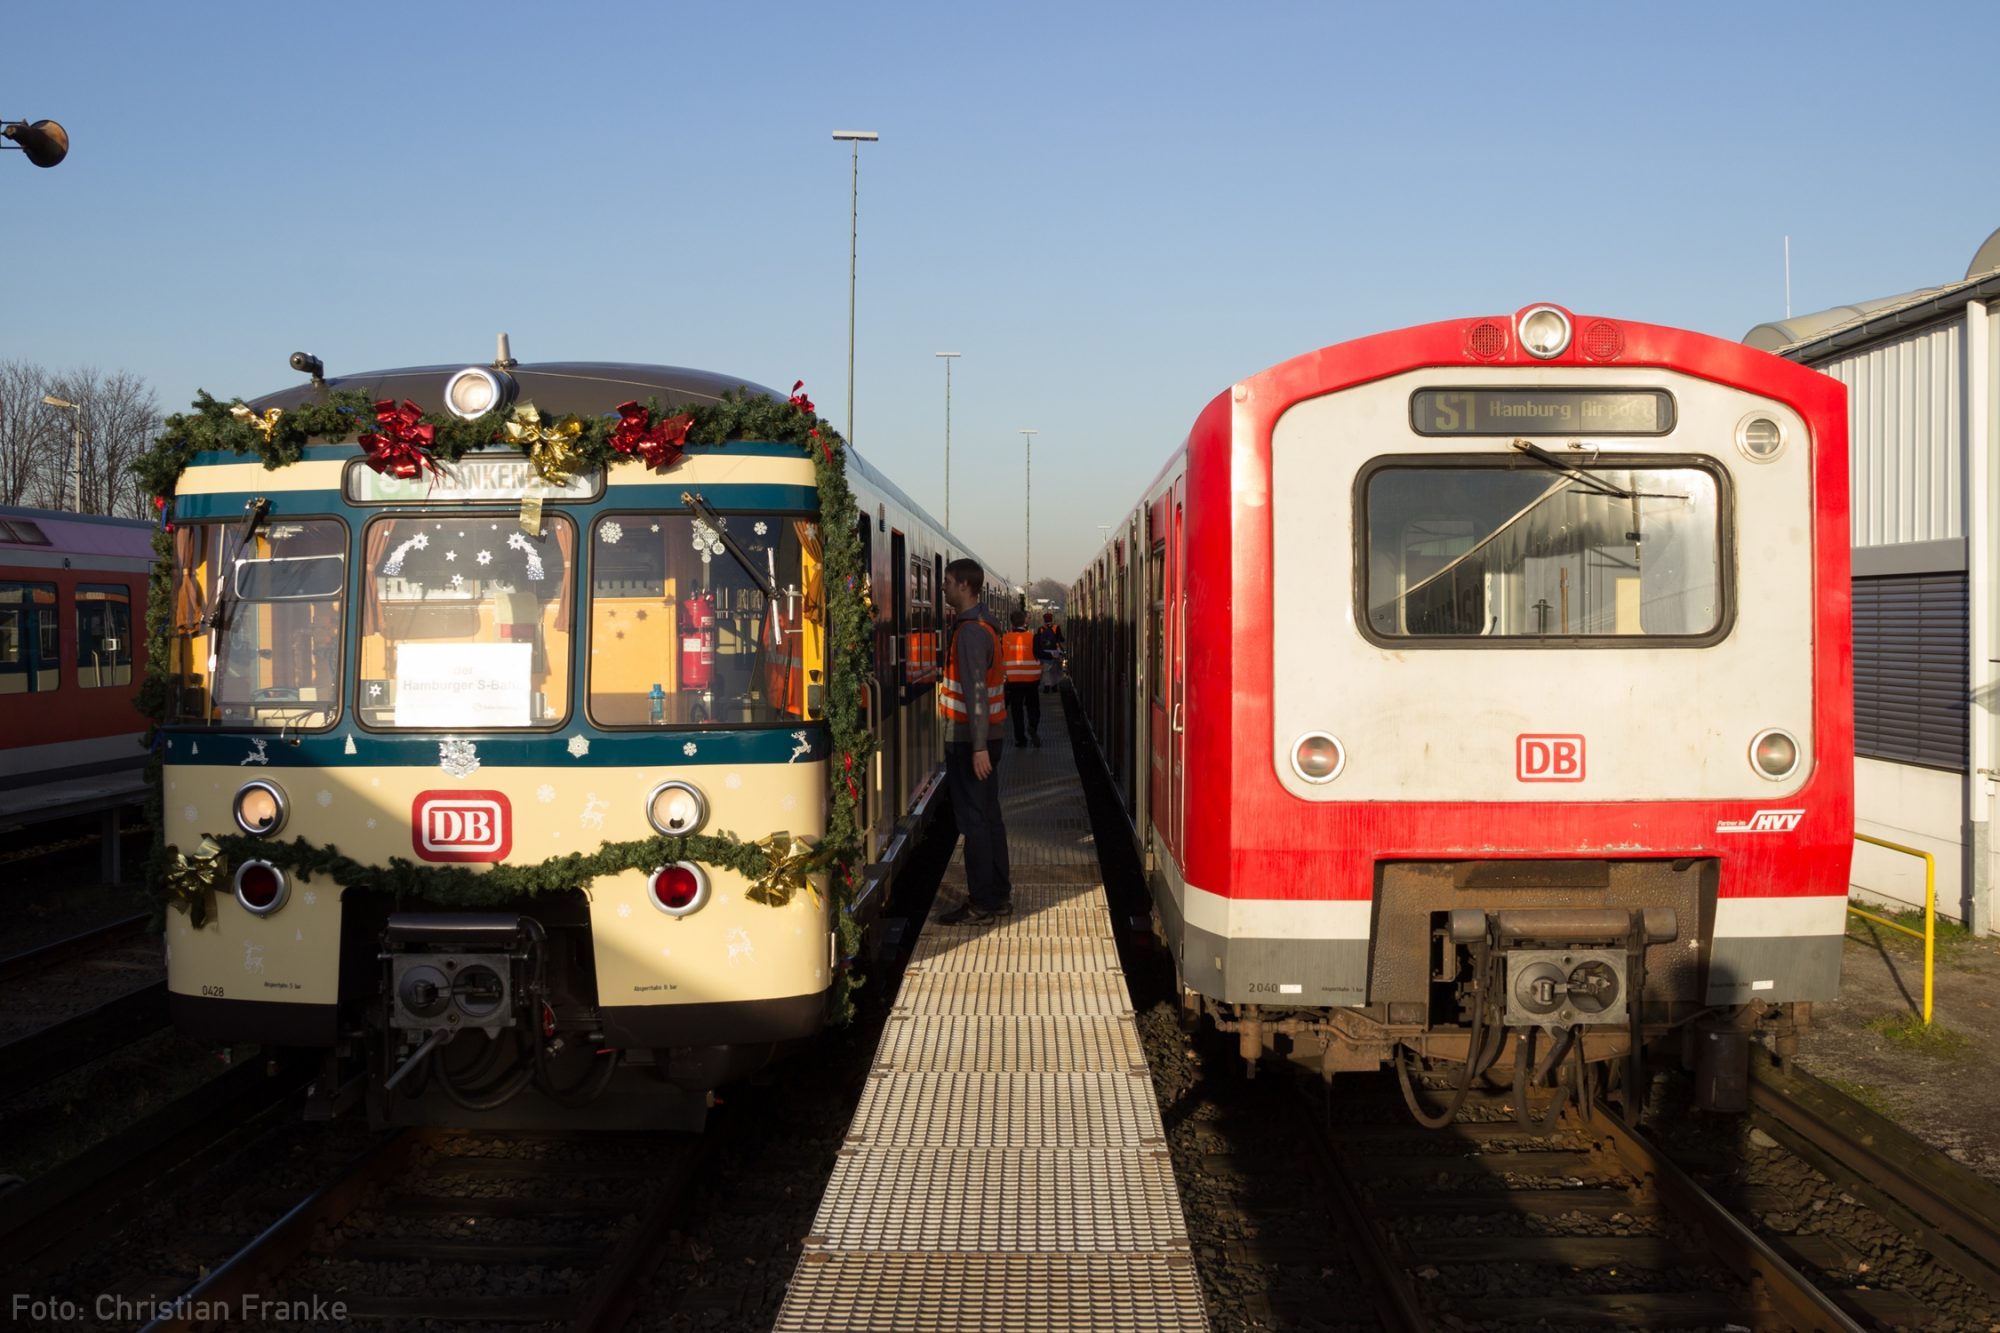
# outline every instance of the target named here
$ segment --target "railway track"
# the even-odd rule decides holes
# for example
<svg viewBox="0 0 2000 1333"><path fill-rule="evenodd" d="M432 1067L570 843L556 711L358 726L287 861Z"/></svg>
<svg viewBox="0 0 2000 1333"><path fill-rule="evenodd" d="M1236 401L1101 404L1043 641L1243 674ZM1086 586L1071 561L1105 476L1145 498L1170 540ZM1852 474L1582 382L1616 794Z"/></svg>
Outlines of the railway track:
<svg viewBox="0 0 2000 1333"><path fill-rule="evenodd" d="M1570 1111L1556 1134L1535 1136L1516 1123L1507 1093L1468 1098L1457 1123L1437 1132L1417 1128L1389 1098L1357 1100L1337 1124L1313 1117L1356 1258L1367 1269L1383 1324L1390 1328L1566 1326L1653 1328L1732 1327L1841 1331L1865 1328L1642 1136L1602 1109L1585 1119Z"/></svg>
<svg viewBox="0 0 2000 1333"><path fill-rule="evenodd" d="M333 1183L319 1189L165 1307L146 1332L159 1333L209 1326L197 1316L233 1310L237 1321L255 1326L280 1315L289 1322L420 1321L431 1327L542 1324L583 1331L621 1327L658 1260L696 1158L696 1135L484 1135L438 1130L405 1130L381 1141Z"/></svg>

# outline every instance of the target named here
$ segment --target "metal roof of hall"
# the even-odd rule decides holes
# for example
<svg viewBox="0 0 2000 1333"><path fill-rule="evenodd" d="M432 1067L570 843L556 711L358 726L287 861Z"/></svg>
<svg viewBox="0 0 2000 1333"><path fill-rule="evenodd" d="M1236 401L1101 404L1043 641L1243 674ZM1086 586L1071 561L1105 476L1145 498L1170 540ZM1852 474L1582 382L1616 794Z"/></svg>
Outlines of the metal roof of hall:
<svg viewBox="0 0 2000 1333"><path fill-rule="evenodd" d="M1757 325L1743 336L1743 344L1798 360L1805 359L1807 352L1816 357L1871 341L1894 332L1957 315L1968 302L2000 295L2000 229L1996 229L1976 251L1962 281L1835 307L1822 311Z"/></svg>

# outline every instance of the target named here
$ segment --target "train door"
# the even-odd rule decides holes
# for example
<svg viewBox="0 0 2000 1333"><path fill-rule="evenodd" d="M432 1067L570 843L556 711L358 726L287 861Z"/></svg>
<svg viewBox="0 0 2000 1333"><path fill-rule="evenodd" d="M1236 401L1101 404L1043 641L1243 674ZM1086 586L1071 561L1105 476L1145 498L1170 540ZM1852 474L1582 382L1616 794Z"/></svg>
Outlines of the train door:
<svg viewBox="0 0 2000 1333"><path fill-rule="evenodd" d="M863 687L864 722L875 742L876 755L861 783L861 793L856 817L864 833L864 850L869 860L876 859L887 835L876 827L875 816L879 807L879 788L884 737L882 727L884 715L879 627L871 622L869 645L869 675ZM863 573L865 590L872 602L874 579L872 544L873 521L864 510L859 519L856 532L859 549L859 565Z"/></svg>
<svg viewBox="0 0 2000 1333"><path fill-rule="evenodd" d="M1166 539L1163 502L1148 511L1146 520L1147 556L1143 568L1144 586L1140 599L1145 612L1141 622L1141 715L1145 737L1141 743L1142 774L1136 820L1140 829L1158 829L1164 836L1168 795L1167 762L1167 724L1169 707L1165 693Z"/></svg>
<svg viewBox="0 0 2000 1333"><path fill-rule="evenodd" d="M1184 531L1184 507L1185 477L1176 480L1172 494L1172 520L1167 556L1167 697L1169 708L1167 843L1178 865L1186 866L1182 840L1184 833L1186 700L1185 667L1188 599Z"/></svg>
<svg viewBox="0 0 2000 1333"><path fill-rule="evenodd" d="M909 703L907 651L909 628L908 565L905 534L892 529L887 573L891 596L891 652L886 664L884 705L887 712L882 738L888 761L886 793L892 810L891 823L907 809L905 782Z"/></svg>

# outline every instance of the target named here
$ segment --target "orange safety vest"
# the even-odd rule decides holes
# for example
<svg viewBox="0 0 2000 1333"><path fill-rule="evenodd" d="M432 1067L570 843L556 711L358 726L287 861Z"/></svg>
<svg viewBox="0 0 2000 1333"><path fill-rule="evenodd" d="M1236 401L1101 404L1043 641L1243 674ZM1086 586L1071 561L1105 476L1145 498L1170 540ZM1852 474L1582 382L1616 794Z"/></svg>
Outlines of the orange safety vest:
<svg viewBox="0 0 2000 1333"><path fill-rule="evenodd" d="M1006 633L1002 639L1002 653L1005 669L1005 678L1008 682L1019 683L1039 680L1041 668L1034 655L1032 632L1021 630Z"/></svg>
<svg viewBox="0 0 2000 1333"><path fill-rule="evenodd" d="M976 698L976 685L970 697L961 680L955 629L938 696L941 714L949 721L956 723L969 723L968 697ZM1003 666L998 636L991 626L982 621L966 622L995 637L995 652L984 682L987 698L987 715L990 723L996 726L1006 721L1007 711L1005 702Z"/></svg>

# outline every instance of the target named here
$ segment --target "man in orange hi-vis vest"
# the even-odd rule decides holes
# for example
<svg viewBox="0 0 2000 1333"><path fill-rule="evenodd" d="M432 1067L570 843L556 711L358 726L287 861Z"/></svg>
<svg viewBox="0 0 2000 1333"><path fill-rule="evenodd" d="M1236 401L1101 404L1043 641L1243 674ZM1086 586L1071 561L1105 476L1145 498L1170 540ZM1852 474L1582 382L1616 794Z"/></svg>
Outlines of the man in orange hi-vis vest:
<svg viewBox="0 0 2000 1333"><path fill-rule="evenodd" d="M1033 634L1026 629L1026 610L1016 609L1010 613L1010 630L1002 639L1006 706L1013 723L1014 737L1017 747L1040 747L1039 730L1041 707L1037 683L1041 674L1041 664L1036 660Z"/></svg>
<svg viewBox="0 0 2000 1333"><path fill-rule="evenodd" d="M947 778L957 824L964 838L967 901L938 918L943 924L982 922L1011 911L1011 880L1008 849L1000 804L998 770L1006 712L1000 628L981 601L985 573L976 561L960 558L945 566L941 591L954 616L949 626L937 696L946 725L945 750Z"/></svg>

